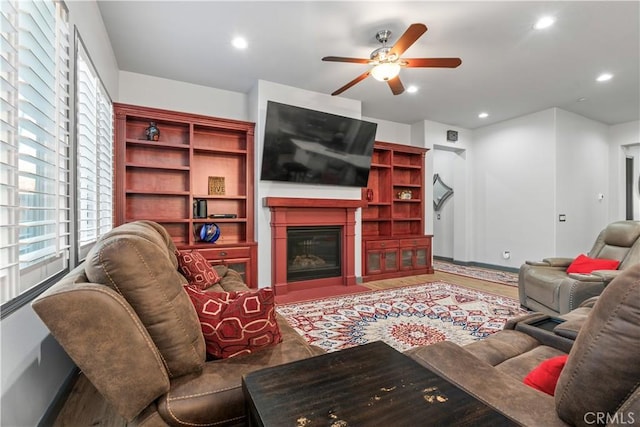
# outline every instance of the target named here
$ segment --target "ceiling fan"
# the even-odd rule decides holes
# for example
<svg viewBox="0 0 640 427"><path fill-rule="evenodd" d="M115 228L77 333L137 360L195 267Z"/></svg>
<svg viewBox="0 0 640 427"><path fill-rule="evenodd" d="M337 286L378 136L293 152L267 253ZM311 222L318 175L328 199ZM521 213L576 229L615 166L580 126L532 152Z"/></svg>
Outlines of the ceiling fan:
<svg viewBox="0 0 640 427"><path fill-rule="evenodd" d="M461 58L401 58L401 55L427 31L427 27L420 23L415 23L410 26L392 47L386 46L392 31L382 30L375 35L377 40L382 43L382 47L375 49L370 55L370 59L329 56L322 58L323 61L365 64L374 65L371 69L362 74L332 93L335 97L371 75L379 81L386 81L394 95L398 95L404 92L404 87L399 77L401 67L418 68L432 67L447 68L455 68L462 64Z"/></svg>

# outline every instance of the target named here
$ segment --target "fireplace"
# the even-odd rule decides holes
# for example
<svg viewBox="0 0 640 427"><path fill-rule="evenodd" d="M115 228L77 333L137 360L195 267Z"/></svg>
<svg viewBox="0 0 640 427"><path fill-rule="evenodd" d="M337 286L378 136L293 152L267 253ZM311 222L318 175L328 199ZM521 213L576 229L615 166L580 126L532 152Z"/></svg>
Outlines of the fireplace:
<svg viewBox="0 0 640 427"><path fill-rule="evenodd" d="M331 226L319 226L299 227L287 227L287 282L292 282L341 276L341 252L342 248L341 241L341 227Z"/></svg>
<svg viewBox="0 0 640 427"><path fill-rule="evenodd" d="M320 287L341 285L345 286L356 285L355 266L356 249L355 238L355 212L365 203L361 200L339 199L311 199L268 197L263 199L263 204L271 209L271 236L272 286L276 295L285 294L290 291ZM310 259L315 259L317 265L297 277L298 270L291 276L289 265L294 262L296 256L302 256L297 262L310 264ZM297 243L289 243L289 232L296 229L301 232ZM330 231L335 237L318 240L319 232ZM310 234L308 230L314 230Z"/></svg>

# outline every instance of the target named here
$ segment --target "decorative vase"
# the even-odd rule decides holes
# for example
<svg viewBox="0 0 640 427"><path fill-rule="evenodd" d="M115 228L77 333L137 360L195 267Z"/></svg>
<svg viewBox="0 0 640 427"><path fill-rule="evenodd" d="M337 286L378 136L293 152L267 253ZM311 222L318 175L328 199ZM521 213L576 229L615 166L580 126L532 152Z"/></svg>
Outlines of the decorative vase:
<svg viewBox="0 0 640 427"><path fill-rule="evenodd" d="M160 131L156 125L156 122L151 121L149 126L145 130L145 134L147 138L147 140L154 141L159 141Z"/></svg>
<svg viewBox="0 0 640 427"><path fill-rule="evenodd" d="M412 198L412 191L410 190L405 190L398 192L398 194L397 195L399 199L407 200Z"/></svg>

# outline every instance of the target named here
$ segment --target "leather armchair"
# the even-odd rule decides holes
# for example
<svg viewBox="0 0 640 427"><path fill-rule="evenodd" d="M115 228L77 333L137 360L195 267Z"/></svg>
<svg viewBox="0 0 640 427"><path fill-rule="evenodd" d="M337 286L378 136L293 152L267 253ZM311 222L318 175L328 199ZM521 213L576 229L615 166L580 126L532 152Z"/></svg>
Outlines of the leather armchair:
<svg viewBox="0 0 640 427"><path fill-rule="evenodd" d="M619 221L610 224L600 232L592 248L587 255L592 258L618 259L620 263L617 270L596 270L589 274L566 273L566 270L574 258L551 257L538 261L526 261L519 270L519 296L520 302L523 306L533 310L555 315L567 313L576 308L585 300L593 296L599 295L613 278L629 267L640 262L640 221Z"/></svg>

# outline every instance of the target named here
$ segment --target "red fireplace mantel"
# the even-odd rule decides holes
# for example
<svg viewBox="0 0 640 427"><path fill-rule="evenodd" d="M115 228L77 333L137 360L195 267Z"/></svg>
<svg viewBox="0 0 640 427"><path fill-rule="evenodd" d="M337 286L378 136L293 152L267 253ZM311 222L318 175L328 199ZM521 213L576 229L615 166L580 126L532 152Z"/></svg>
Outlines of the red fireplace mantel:
<svg viewBox="0 0 640 427"><path fill-rule="evenodd" d="M272 285L276 295L285 294L289 291L316 287L342 285L347 286L356 285L355 266L355 213L357 209L364 206L366 202L361 200L345 199L316 199L267 197L263 199L264 206L269 207L271 211L272 251ZM342 226L342 277L319 279L287 283L287 226L323 226L330 225Z"/></svg>

